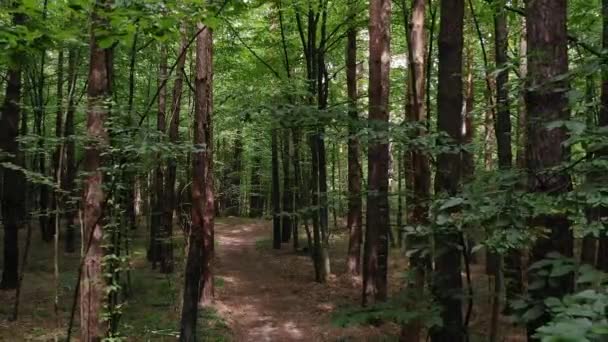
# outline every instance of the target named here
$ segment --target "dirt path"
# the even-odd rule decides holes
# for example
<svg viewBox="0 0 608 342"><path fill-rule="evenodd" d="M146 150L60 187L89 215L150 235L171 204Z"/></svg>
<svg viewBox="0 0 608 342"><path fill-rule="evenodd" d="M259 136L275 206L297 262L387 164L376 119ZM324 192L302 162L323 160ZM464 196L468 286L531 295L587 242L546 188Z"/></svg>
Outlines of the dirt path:
<svg viewBox="0 0 608 342"><path fill-rule="evenodd" d="M362 333L368 336L383 333L375 328L350 328L340 328L330 325L331 314L339 304L358 303L358 288L352 285L347 278L335 277L327 284L322 285L314 282L312 265L308 256L296 255L289 244L279 251L272 250L269 245L271 234L269 225L265 222L258 221L228 220L217 224L216 233L217 245L217 275L223 283L216 291L216 305L219 312L228 322L232 329L236 341L332 341L337 340L362 341L368 338L360 339ZM334 260L337 266L342 261Z"/></svg>
<svg viewBox="0 0 608 342"><path fill-rule="evenodd" d="M310 325L302 319L301 300L296 290L286 282L281 268L274 262L268 262L270 255L263 253L264 246L256 247L256 240L260 246L268 239L269 231L267 227L260 223L249 222L236 225L226 224L219 224L217 228L218 254L218 266L217 273L224 283L218 290L217 306L221 314L229 320L238 341L303 341L310 337Z"/></svg>

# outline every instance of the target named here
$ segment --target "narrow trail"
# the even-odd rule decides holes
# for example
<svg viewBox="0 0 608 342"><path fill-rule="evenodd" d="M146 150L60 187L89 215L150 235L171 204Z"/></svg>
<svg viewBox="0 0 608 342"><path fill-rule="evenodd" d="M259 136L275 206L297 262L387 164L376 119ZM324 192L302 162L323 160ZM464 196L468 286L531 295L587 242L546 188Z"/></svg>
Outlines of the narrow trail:
<svg viewBox="0 0 608 342"><path fill-rule="evenodd" d="M307 317L302 316L302 301L295 286L286 281L281 268L274 262L268 262L269 255L262 252L260 247L256 247L256 240L260 244L269 238L269 228L261 223L250 222L236 225L228 224L218 224L216 235L218 243L218 261L217 274L225 283L217 290L218 294L217 307L221 314L228 320L234 331L236 341L304 341L310 338L311 330ZM280 251L272 254L285 254Z"/></svg>
<svg viewBox="0 0 608 342"><path fill-rule="evenodd" d="M346 276L332 277L327 284L314 283L312 266L308 256L295 254L291 245L285 244L282 250L274 250L269 247L271 232L269 224L263 221L229 219L216 224L217 255L216 274L223 284L216 289L216 307L219 313L229 324L233 332L235 341L334 341L338 340L359 341L367 341L369 337L381 335L386 328L365 327L340 328L331 325L331 314L339 305L358 302L359 291L357 286L353 286ZM334 260L337 268L343 260ZM338 275L343 271L336 268Z"/></svg>

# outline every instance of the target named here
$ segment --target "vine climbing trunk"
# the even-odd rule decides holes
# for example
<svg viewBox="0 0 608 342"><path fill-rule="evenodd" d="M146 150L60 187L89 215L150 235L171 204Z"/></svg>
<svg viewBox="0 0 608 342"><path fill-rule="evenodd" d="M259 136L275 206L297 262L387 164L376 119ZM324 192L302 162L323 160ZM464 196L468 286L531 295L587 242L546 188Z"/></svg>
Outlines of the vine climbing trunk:
<svg viewBox="0 0 608 342"><path fill-rule="evenodd" d="M104 164L102 155L109 144L109 140L105 125L109 114L109 101L111 97L112 57L112 49L99 47L100 28L107 26L106 16L112 1L103 0L97 2L93 10L91 25L90 58L87 95L88 99L87 118L87 137L91 143L85 150L85 169L88 175L85 179L83 200L84 212L83 218L84 232L84 258L80 290L80 332L82 341L101 341L105 334L106 330L102 312L106 298L103 270L103 223L105 194L103 188L103 175L102 168Z"/></svg>
<svg viewBox="0 0 608 342"><path fill-rule="evenodd" d="M364 306L370 303L381 302L387 300L388 239L390 224L388 196L389 186L388 182L389 174L389 149L388 138L390 74L390 32L391 0L371 0L369 6L370 23L369 28L369 123L372 134L368 151L367 225L364 248L363 267L363 285L362 302Z"/></svg>

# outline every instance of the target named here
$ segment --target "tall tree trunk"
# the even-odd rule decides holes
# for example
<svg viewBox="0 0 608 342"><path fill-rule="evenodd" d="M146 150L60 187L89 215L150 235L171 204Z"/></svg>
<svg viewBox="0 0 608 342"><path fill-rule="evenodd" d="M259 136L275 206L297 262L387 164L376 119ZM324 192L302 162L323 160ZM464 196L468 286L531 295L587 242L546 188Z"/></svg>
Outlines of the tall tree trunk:
<svg viewBox="0 0 608 342"><path fill-rule="evenodd" d="M77 77L77 60L79 54L75 48L71 48L68 55L68 63L67 78L69 83L68 90L68 101L65 120L64 137L66 139L65 146L66 167L65 178L62 183L63 187L67 194L71 194L74 191L76 178L77 168L75 154L75 129L74 118L76 110L76 100L75 92ZM74 253L76 249L75 243L76 237L75 219L76 215L76 207L73 205L65 212L66 221L65 251L68 253Z"/></svg>
<svg viewBox="0 0 608 342"><path fill-rule="evenodd" d="M455 144L460 144L462 140L461 128L462 124L461 110L463 101L462 88L463 30L464 0L442 0L440 12L438 95L437 97L438 115L437 123L439 132L446 132ZM440 306L444 326L433 329L431 336L433 342L449 341L454 342L464 340L462 304L461 252L454 242L462 240L454 227L446 227L439 233L435 233L435 248L438 252L435 257L434 291L437 301ZM437 160L437 173L435 183L435 189L437 193L445 193L449 196L454 196L459 192L461 177L461 162L460 153L440 153Z"/></svg>
<svg viewBox="0 0 608 342"><path fill-rule="evenodd" d="M63 130L64 126L63 121L63 85L64 81L63 77L64 57L64 53L61 47L58 54L57 63L56 106L55 133L55 138L59 141L63 136ZM53 155L53 178L55 183L59 183L59 177L63 174L63 170L59 171L60 165L60 160L63 149L63 142L59 142L58 142ZM61 213L54 211L58 208L57 201L59 201L58 195L54 190L51 194L51 202L50 206L53 211L49 218L48 223L50 227L55 225L57 214L61 219Z"/></svg>
<svg viewBox="0 0 608 342"><path fill-rule="evenodd" d="M528 178L528 188L530 192L556 195L568 191L571 187L570 177L565 173L555 174L547 171L569 160L569 150L562 145L568 136L564 128L547 129L545 124L557 120L568 120L569 114L567 91L569 85L566 79L554 80L568 73L567 33L567 0L526 0L527 38L530 52L527 57L529 71L526 88L526 104L528 109L527 122L527 143L526 150ZM558 252L565 256L572 256L573 238L569 221L565 214L539 216L533 219L534 226L543 226L552 231L548 238L538 238L530 257L532 263L542 259L550 252ZM552 297L560 298L573 289L572 274L557 279L558 285L530 292L533 297L543 298ZM534 334L537 328L548 322L550 313L546 312L541 317L527 324L529 337Z"/></svg>
<svg viewBox="0 0 608 342"><path fill-rule="evenodd" d="M213 193L213 182L209 184L211 169L212 147L211 125L213 72L212 59L213 54L212 45L212 33L209 27L205 27L201 24L197 24L197 28L200 32L196 39L196 68L195 87L194 144L203 150L192 154L192 220L189 232L185 284L183 299L180 334L180 341L196 342L196 325L199 307L212 299L211 266L213 251L213 218L215 211Z"/></svg>
<svg viewBox="0 0 608 342"><path fill-rule="evenodd" d="M357 100L358 96L357 87L357 32L354 16L350 21L347 37L346 66L347 70L347 90L349 102L349 113L348 162L348 203L347 226L349 233L349 241L347 261L348 272L353 276L359 276L361 272L362 217L361 177L360 168L360 153L359 140L357 136L359 131L359 117L357 107ZM357 0L349 0L349 12L352 17L357 11Z"/></svg>
<svg viewBox="0 0 608 342"><path fill-rule="evenodd" d="M278 144L277 129L273 126L271 133L271 171L272 175L271 186L271 203L273 219L273 249L281 249L281 219L280 196L279 162L278 151Z"/></svg>
<svg viewBox="0 0 608 342"><path fill-rule="evenodd" d="M598 126L604 128L608 126L608 74L605 70L602 74L601 87L601 106L598 119ZM604 232L601 236L599 240L597 258L597 267L605 272L608 272L608 233ZM608 0L602 0L603 33L602 36L603 40L602 44L604 49L608 49ZM604 220L608 215L608 209L605 205L597 209L598 217L594 218L598 220ZM598 153L598 157L605 160L608 155L608 149L605 148ZM604 176L598 181L602 184L606 184L606 177Z"/></svg>
<svg viewBox="0 0 608 342"><path fill-rule="evenodd" d="M241 177L242 156L243 148L242 133L240 129L237 129L236 135L234 141L234 148L230 164L230 168L226 173L227 180L226 189L226 205L225 212L226 216L240 216L240 199Z"/></svg>
<svg viewBox="0 0 608 342"><path fill-rule="evenodd" d="M18 237L18 230L25 217L24 207L26 182L22 172L8 168L3 168L2 214L4 229L4 244L3 248L4 262L0 289L16 289L18 285L19 254ZM11 56L12 62L7 73L7 83L2 112L0 116L0 150L13 155L0 160L13 163L19 166L23 166L23 156L17 141L19 130L22 94L22 67L19 53ZM23 25L25 19L22 14L16 13L13 17L13 26Z"/></svg>
<svg viewBox="0 0 608 342"><path fill-rule="evenodd" d="M169 156L166 174L164 194L165 195L164 206L164 218L163 222L166 239L163 244L161 270L164 273L169 273L173 271L173 220L174 212L177 207L177 198L175 190L177 170L177 160L174 156ZM169 141L174 144L179 143L179 137L180 115L183 87L183 79L185 71L184 69L186 57L187 40L185 34L183 26L178 55L178 60L176 66L176 75L173 88L171 110L171 118L169 126Z"/></svg>
<svg viewBox="0 0 608 342"><path fill-rule="evenodd" d="M200 289L199 306L201 307L209 304L213 301L214 293L213 275L214 241L215 197L213 169L213 127L212 123L213 111L213 38L212 29L208 27L197 37L197 77L195 86L197 91L197 102L202 112L204 142L205 146L203 167L204 173L204 196L203 229L202 276Z"/></svg>
<svg viewBox="0 0 608 342"><path fill-rule="evenodd" d="M416 131L417 137L424 137L427 133L426 129L428 118L425 104L426 90L426 39L425 26L426 0L414 0L412 6L411 30L409 34L410 58L411 102L412 106L410 119L419 126ZM411 201L407 206L411 206L410 224L415 226L428 224L428 215L430 194L431 174L430 165L427 152L420 149L414 149L411 153L411 174L413 189L406 189L412 192ZM414 253L410 259L410 265L415 272L415 279L411 285L417 293L422 294L426 273L430 263L428 259L419 253ZM416 321L410 324L403 326L400 341L419 341L421 337L422 322ZM415 249L421 244L428 243L427 239L409 238L408 248Z"/></svg>
<svg viewBox="0 0 608 342"><path fill-rule="evenodd" d="M164 199L165 201L164 190L165 186L164 181L164 173L160 152L156 157L156 166L154 176L154 201L152 217L152 221L150 229L150 235L149 258L152 263L152 268L155 269L158 263L160 263L162 258L161 251L164 238L163 226L164 212ZM162 46L160 50L160 61L158 79L158 84L160 88L158 92L157 132L159 136L158 143L162 143L166 130L167 89L166 84L168 68L167 63L167 52L166 47Z"/></svg>
<svg viewBox="0 0 608 342"><path fill-rule="evenodd" d="M290 166L292 155L291 150L291 143L290 130L284 127L283 132L283 147L282 152L283 174L282 210L282 226L281 241L285 243L290 241L293 228L292 212L293 210L292 206L293 202L292 175Z"/></svg>
<svg viewBox="0 0 608 342"><path fill-rule="evenodd" d="M264 207L264 201L263 188L261 182L261 159L259 155L260 151L254 151L254 155L251 164L251 177L249 205L249 216L252 218L258 218L263 215Z"/></svg>
<svg viewBox="0 0 608 342"><path fill-rule="evenodd" d="M391 4L390 0L371 0L369 7L370 22L369 24L370 50L369 63L369 124L374 134L368 150L368 184L367 207L367 226L365 238L363 265L363 305L370 303L385 301L387 297L388 249L388 233L390 226L388 195L389 155L388 134L389 111L390 69L390 28Z"/></svg>
<svg viewBox="0 0 608 342"><path fill-rule="evenodd" d="M109 115L108 101L111 97L112 57L112 50L101 48L98 44L98 28L106 25L105 18L106 12L110 7L110 1L99 1L95 4L91 26L90 57L88 85L87 137L95 142L85 150L85 169L87 173L84 191L84 234L83 238L85 249L80 294L80 332L82 341L101 341L105 334L105 324L102 315L105 299L105 285L102 267L103 261L103 221L105 196L103 189L102 155L109 142L108 135L105 126L106 120Z"/></svg>
<svg viewBox="0 0 608 342"><path fill-rule="evenodd" d="M512 145L512 127L510 115L509 90L509 72L506 68L508 61L508 23L506 10L504 9L506 1L500 0L496 8L496 13L494 18L495 34L495 50L496 68L501 70L496 77L496 90L497 118L495 124L495 128L498 156L498 165L500 170L507 170L511 169L513 164ZM521 253L519 250L511 250L505 257L505 274L507 281L507 300L513 300L517 295L521 294L523 281L522 276ZM495 300L499 300L502 284L500 284L501 276L497 273L502 271L497 267L495 290L496 294Z"/></svg>

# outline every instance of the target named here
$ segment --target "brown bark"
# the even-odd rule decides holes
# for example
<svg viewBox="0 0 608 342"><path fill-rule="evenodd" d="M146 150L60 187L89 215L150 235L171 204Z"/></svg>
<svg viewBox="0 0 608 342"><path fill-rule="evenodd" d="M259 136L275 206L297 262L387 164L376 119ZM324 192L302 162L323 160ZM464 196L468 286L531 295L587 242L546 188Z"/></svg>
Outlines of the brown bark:
<svg viewBox="0 0 608 342"><path fill-rule="evenodd" d="M369 51L369 121L373 134L368 151L368 184L367 207L367 225L364 248L363 267L363 305L370 303L385 301L387 297L388 239L388 233L390 223L388 198L389 148L387 139L389 115L389 98L390 84L389 80L390 66L390 26L391 2L387 0L371 0L369 7L370 18L369 31L370 40Z"/></svg>
<svg viewBox="0 0 608 342"><path fill-rule="evenodd" d="M180 334L180 341L196 342L196 325L199 307L211 300L213 294L211 266L213 251L213 219L215 212L213 193L213 182L208 184L211 177L211 166L212 148L211 142L212 81L212 35L211 30L201 24L197 24L197 29L201 31L196 40L195 114L194 119L194 145L201 150L192 154L192 198L191 225L189 232L184 295L183 300Z"/></svg>
<svg viewBox="0 0 608 342"><path fill-rule="evenodd" d="M4 230L4 244L3 248L4 262L0 289L16 289L18 285L19 254L18 239L18 230L24 219L25 209L23 204L25 200L25 179L22 172L3 167L2 188L2 210ZM20 55L14 54L11 58L12 63L7 72L7 82L0 120L0 151L12 154L8 157L0 157L0 160L23 166L23 158L17 139L19 132L19 123L21 111L22 83L22 68L20 62ZM13 14L13 25L22 25L25 18L20 14Z"/></svg>
<svg viewBox="0 0 608 342"><path fill-rule="evenodd" d="M271 171L272 175L271 186L271 202L273 217L273 249L281 249L281 220L280 215L281 211L280 204L280 189L279 168L278 145L277 129L273 127L271 133Z"/></svg>
<svg viewBox="0 0 608 342"><path fill-rule="evenodd" d="M352 17L352 22L349 27L347 34L346 66L347 70L347 89L349 104L348 171L348 203L347 226L349 233L349 241L347 261L348 272L353 276L359 276L361 271L362 216L361 178L360 167L360 153L359 140L357 136L359 129L359 117L357 109L357 31ZM356 0L349 1L349 13L356 13Z"/></svg>
<svg viewBox="0 0 608 342"><path fill-rule="evenodd" d="M292 217L293 205L293 197L291 163L292 153L290 131L289 129L284 129L283 132L282 147L283 181L282 204L282 210L281 225L282 223L281 241L285 243L290 241L293 228L293 221Z"/></svg>
<svg viewBox="0 0 608 342"><path fill-rule="evenodd" d="M102 312L105 299L105 286L102 267L103 259L103 217L105 196L103 191L102 154L110 141L105 126L105 122L109 114L108 100L111 96L112 50L99 47L98 43L97 28L104 26L105 21L99 12L108 10L111 1L99 1L93 11L90 47L90 60L88 85L87 136L92 142L85 151L85 169L87 173L85 184L83 200L84 204L84 237L86 241L82 277L80 285L80 332L82 341L101 341L105 334L105 324L102 320Z"/></svg>
<svg viewBox="0 0 608 342"><path fill-rule="evenodd" d="M550 168L557 166L569 159L569 150L562 145L567 138L567 133L564 128L546 129L546 123L558 120L568 120L569 114L567 92L568 80L554 80L559 76L565 75L568 71L567 36L567 0L526 0L527 38L530 52L527 56L529 74L527 79L526 104L528 109L527 122L527 140L526 150L528 178L528 188L530 192L556 195L570 190L571 182L568 174L548 172ZM565 256L572 256L573 240L570 223L564 213L537 217L531 222L536 226L543 226L551 230L549 237L538 239L531 253L531 262L541 260L550 252L558 252ZM572 275L567 275L558 280L558 287L550 287L535 291L530 291L532 295L540 298L555 297L560 298L572 289ZM542 325L547 322L550 317L548 313L527 324L529 337Z"/></svg>
<svg viewBox="0 0 608 342"><path fill-rule="evenodd" d="M64 81L63 78L64 56L63 49L60 49L58 54L57 67L56 109L55 130L55 136L59 141L63 136L63 130L64 126L63 121L63 85ZM59 180L64 170L59 171L60 165L60 160L63 148L63 141L62 143L58 143L53 154L53 170L52 174L55 183L59 183ZM56 215L62 215L58 212L54 211L59 208L57 204L59 195L53 191L51 194L51 202L50 206L53 211L49 218L48 222L49 226L54 226L56 221Z"/></svg>
<svg viewBox="0 0 608 342"><path fill-rule="evenodd" d="M213 132L212 128L213 106L213 36L211 28L208 28L201 33L197 39L197 74L196 83L197 95L196 104L202 112L204 145L205 146L203 167L204 173L204 191L203 234L202 275L199 303L200 307L210 304L213 300L214 294L213 273L214 243L214 229L215 207L213 167Z"/></svg>
<svg viewBox="0 0 608 342"><path fill-rule="evenodd" d="M161 271L165 273L169 273L173 271L173 215L177 205L177 197L175 191L177 168L177 160L173 156L169 156L167 165L164 194L165 195L164 206L164 219L163 221L166 238L163 244L162 251L162 256ZM169 141L173 144L179 143L179 136L180 114L183 89L183 79L186 56L185 50L187 46L187 40L184 32L182 32L179 51L178 60L176 66L176 74L172 93L171 114L169 129Z"/></svg>
<svg viewBox="0 0 608 342"><path fill-rule="evenodd" d="M425 24L426 0L414 0L412 6L411 29L409 33L410 57L411 103L412 109L410 118L417 126L416 137L424 137L428 120L425 102L426 92L426 41ZM428 224L428 209L430 193L431 173L429 161L427 153L420 149L413 149L411 153L411 172L412 185L410 202L411 207L410 224L415 226ZM416 293L422 294L429 261L419 253L414 253L410 259L410 264L415 272L415 280L410 284ZM402 327L400 341L419 341L421 337L422 325L420 321L415 321ZM428 241L411 237L408 242L408 248L415 248Z"/></svg>
<svg viewBox="0 0 608 342"><path fill-rule="evenodd" d="M69 50L68 59L68 63L67 78L69 83L68 90L68 101L65 120L64 137L66 139L65 146L66 169L65 178L62 182L64 190L69 194L74 191L77 169L75 154L75 138L74 117L76 109L75 100L75 91L77 76L77 64L78 54L75 48ZM65 251L72 254L76 249L75 245L76 235L75 222L76 210L73 206L65 212L66 221Z"/></svg>
<svg viewBox="0 0 608 342"><path fill-rule="evenodd" d="M260 151L255 151L252 162L251 171L251 182L250 186L249 207L249 216L253 218L258 218L262 216L264 211L264 199L263 190L261 182L261 159L259 155Z"/></svg>
<svg viewBox="0 0 608 342"><path fill-rule="evenodd" d="M163 222L164 216L164 203L165 198L164 191L165 186L164 181L164 173L160 152L156 157L156 166L154 174L154 190L153 195L154 201L150 231L149 261L151 261L153 270L161 261L162 257L161 253L164 236L164 226ZM158 142L162 144L166 128L167 90L166 84L168 68L167 63L167 49L163 46L160 50L160 61L158 79L158 84L160 88L158 93L157 129L159 137Z"/></svg>
<svg viewBox="0 0 608 342"><path fill-rule="evenodd" d="M598 127L604 127L608 126L608 73L603 70L601 84L601 106L598 121ZM603 271L608 272L608 233L604 232L599 239L597 259L597 267ZM603 31L602 36L603 40L602 44L604 49L608 49L608 0L602 0ZM595 219L605 219L608 215L608 208L605 206L597 209L598 213L598 217ZM608 155L608 149L604 149L598 153L598 158L606 159ZM604 176L598 181L602 184L606 184L606 177Z"/></svg>
<svg viewBox="0 0 608 342"><path fill-rule="evenodd" d="M460 144L462 140L461 129L463 125L461 111L463 100L462 67L464 0L442 0L440 12L438 94L437 98L438 112L437 124L439 132L447 133L455 144ZM463 341L464 337L463 325L462 302L461 254L454 242L462 240L454 227L446 227L446 232L435 233L435 248L438 252L435 257L434 288L436 299L441 308L441 317L443 321L443 326L433 329L431 336L433 342L451 341ZM461 179L461 162L460 153L441 153L437 159L437 173L435 183L436 192L453 196L458 193Z"/></svg>

